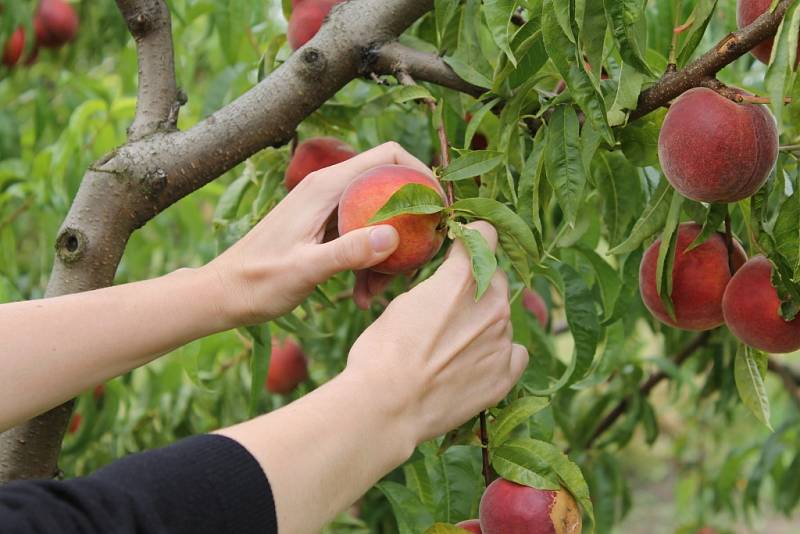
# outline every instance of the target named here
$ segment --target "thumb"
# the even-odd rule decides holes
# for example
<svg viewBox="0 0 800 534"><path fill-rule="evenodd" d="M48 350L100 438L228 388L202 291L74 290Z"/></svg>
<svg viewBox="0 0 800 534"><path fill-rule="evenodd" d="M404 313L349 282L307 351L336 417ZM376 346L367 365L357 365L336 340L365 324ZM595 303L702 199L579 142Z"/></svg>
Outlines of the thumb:
<svg viewBox="0 0 800 534"><path fill-rule="evenodd" d="M330 242L315 246L312 261L318 274L317 279L321 282L342 271L366 269L380 263L393 253L399 244L399 236L395 228L389 225L378 225L354 230Z"/></svg>

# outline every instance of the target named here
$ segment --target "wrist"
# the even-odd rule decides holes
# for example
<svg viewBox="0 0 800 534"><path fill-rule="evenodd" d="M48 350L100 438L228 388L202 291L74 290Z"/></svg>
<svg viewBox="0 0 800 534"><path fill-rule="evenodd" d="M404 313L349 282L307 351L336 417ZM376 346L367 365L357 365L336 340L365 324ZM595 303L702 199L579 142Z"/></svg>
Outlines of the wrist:
<svg viewBox="0 0 800 534"><path fill-rule="evenodd" d="M223 281L216 268L210 264L199 268L184 268L174 271L170 276L178 280L184 290L183 297L188 305L202 309L203 324L207 325L208 334L231 329L239 325L235 319L235 314L230 302L229 292L225 287Z"/></svg>

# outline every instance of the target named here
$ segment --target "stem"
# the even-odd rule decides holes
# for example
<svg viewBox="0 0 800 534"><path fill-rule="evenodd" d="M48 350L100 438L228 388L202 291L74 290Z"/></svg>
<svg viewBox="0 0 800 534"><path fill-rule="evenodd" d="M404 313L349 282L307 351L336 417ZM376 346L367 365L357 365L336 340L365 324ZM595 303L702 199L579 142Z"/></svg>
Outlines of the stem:
<svg viewBox="0 0 800 534"><path fill-rule="evenodd" d="M450 165L449 150L449 142L443 121L437 126L437 131L440 147L441 159L441 168L446 168ZM418 85L408 72L402 69L398 69L395 73L395 76L401 85L410 86ZM447 203L448 206L452 205L454 201L453 181L446 181ZM435 118L437 105L434 99L425 98L424 102L428 107L431 113L432 121Z"/></svg>
<svg viewBox="0 0 800 534"><path fill-rule="evenodd" d="M679 35L687 25L691 25L691 19L681 26L678 25L682 11L682 0L674 0L674 6L675 10L673 27L674 27L671 44L668 57L668 71L675 70L677 66L676 53Z"/></svg>
<svg viewBox="0 0 800 534"><path fill-rule="evenodd" d="M728 259L729 269L732 277L734 275L737 269L735 264L734 247L732 232L731 218L729 212L725 217L724 221L725 229L725 241L728 254Z"/></svg>
<svg viewBox="0 0 800 534"><path fill-rule="evenodd" d="M489 442L487 429L486 412L482 411L479 416L480 420L480 436L482 448L482 457L483 473L485 484L488 487L492 480L492 471L490 463L489 452L488 448Z"/></svg>

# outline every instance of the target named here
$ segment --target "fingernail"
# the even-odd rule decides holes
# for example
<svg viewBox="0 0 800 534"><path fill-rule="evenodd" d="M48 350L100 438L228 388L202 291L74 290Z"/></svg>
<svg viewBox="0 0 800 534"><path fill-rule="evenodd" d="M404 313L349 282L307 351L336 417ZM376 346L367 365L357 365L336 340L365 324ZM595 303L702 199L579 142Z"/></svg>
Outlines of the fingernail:
<svg viewBox="0 0 800 534"><path fill-rule="evenodd" d="M396 231L393 227L384 225L377 227L370 232L369 239L372 249L376 252L383 252L394 247L398 239L398 235Z"/></svg>

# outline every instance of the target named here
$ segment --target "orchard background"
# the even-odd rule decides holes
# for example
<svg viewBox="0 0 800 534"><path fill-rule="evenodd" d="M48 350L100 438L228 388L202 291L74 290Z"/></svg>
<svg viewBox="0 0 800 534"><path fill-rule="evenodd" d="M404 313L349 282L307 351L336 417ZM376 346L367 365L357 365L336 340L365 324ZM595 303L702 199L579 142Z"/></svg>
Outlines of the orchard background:
<svg viewBox="0 0 800 534"><path fill-rule="evenodd" d="M321 135L338 137L359 151L394 140L424 161L451 163L438 171L460 202L451 231L470 218L490 218L505 236L497 262L512 278L514 338L532 352L530 370L507 400L488 414L488 457L502 477L547 488L567 487L582 506L586 532L796 532L800 524L800 372L796 355L768 355L746 348L723 326L701 334L670 328L652 317L639 297L639 265L643 252L661 233L668 237L658 272L670 272L678 222L696 221L710 233L728 227L750 256L765 252L782 270L777 282L789 318L799 307L800 223L798 103L795 70L800 12L797 1L772 1L775 10L738 33L735 0L396 0L351 0L334 8L327 23L308 45L293 53L285 36L291 1L133 0L69 2L81 20L76 39L57 49L40 49L32 63L35 0L5 2L0 21L0 44L22 24L28 37L17 66L0 70L0 302L37 298L139 280L207 262L245 233L286 194L283 177L295 142ZM331 378L344 367L349 346L393 297L431 273L441 254L412 278L399 278L364 312L352 300L353 275L342 275L321 287L300 309L276 322L204 338L80 397L74 407L66 405L29 424L0 435L0 481L43 475L82 476L121 456L234 423L285 404ZM777 120L781 148L769 180L753 198L727 204L701 204L676 194L661 171L657 143L667 104L692 86L709 86L713 78L763 98ZM328 532L420 532L475 517L484 485L479 426L477 421L426 445L329 527ZM297 340L309 361L309 379L287 396L264 390L273 338ZM544 327L522 304L522 289L528 283L544 298L550 316ZM746 51L777 31L770 67ZM443 136L451 147L444 161L439 153ZM493 261L477 246L476 264ZM686 158L713 158L699 149Z"/></svg>

